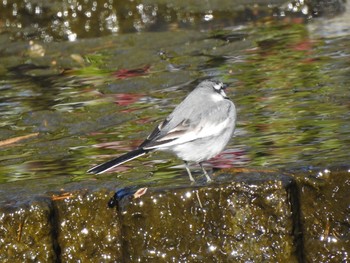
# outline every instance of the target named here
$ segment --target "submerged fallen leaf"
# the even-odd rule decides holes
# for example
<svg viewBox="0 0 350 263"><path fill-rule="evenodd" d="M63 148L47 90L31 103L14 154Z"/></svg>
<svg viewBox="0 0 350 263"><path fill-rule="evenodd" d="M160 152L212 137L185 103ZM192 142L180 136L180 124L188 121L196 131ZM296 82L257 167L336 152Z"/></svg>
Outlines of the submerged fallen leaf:
<svg viewBox="0 0 350 263"><path fill-rule="evenodd" d="M140 197L146 193L148 188L146 187L145 187L138 189L133 195L133 196L135 199Z"/></svg>
<svg viewBox="0 0 350 263"><path fill-rule="evenodd" d="M245 150L238 147L234 149L228 149L214 157L207 161L206 163L210 164L210 166L217 168L232 168L238 165L246 164L249 160L248 156L246 154Z"/></svg>
<svg viewBox="0 0 350 263"><path fill-rule="evenodd" d="M25 219L21 222L19 223L21 224L19 224L17 232L18 232L17 238L17 242L20 242L21 240L23 227L26 220Z"/></svg>
<svg viewBox="0 0 350 263"><path fill-rule="evenodd" d="M118 79L124 79L134 77L141 76L145 75L149 73L150 65L145 65L144 67L132 69L121 69L114 72L113 75L114 76Z"/></svg>
<svg viewBox="0 0 350 263"><path fill-rule="evenodd" d="M116 103L123 106L127 106L138 101L138 100L145 95L141 94L125 93L119 93L114 95Z"/></svg>
<svg viewBox="0 0 350 263"><path fill-rule="evenodd" d="M86 65L85 64L85 61L83 57L79 54L71 54L71 56L69 56L73 59L72 60L76 62L82 66Z"/></svg>
<svg viewBox="0 0 350 263"><path fill-rule="evenodd" d="M0 142L0 147L3 146L9 145L20 141L26 139L33 137L38 135L40 133L34 133L30 134L22 136L12 138L1 141Z"/></svg>
<svg viewBox="0 0 350 263"><path fill-rule="evenodd" d="M73 197L73 194L68 192L64 193L60 195L57 195L53 194L51 198L52 201L53 199L53 201L65 199Z"/></svg>

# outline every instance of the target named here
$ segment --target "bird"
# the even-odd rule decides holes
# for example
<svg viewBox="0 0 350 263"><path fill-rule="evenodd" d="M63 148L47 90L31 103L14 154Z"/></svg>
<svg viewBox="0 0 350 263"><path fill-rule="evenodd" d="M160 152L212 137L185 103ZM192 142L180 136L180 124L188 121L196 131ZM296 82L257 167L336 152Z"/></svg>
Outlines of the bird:
<svg viewBox="0 0 350 263"><path fill-rule="evenodd" d="M180 159L184 161L185 167L191 182L195 182L193 177L189 168L189 163L194 163L199 164L208 183L213 180L211 178L203 167L203 162L208 160L222 152L225 147L233 136L236 125L236 109L235 105L227 96L225 92L227 85L217 80L210 79L201 81L194 90L188 94L186 98L179 104L175 108L149 135L137 148L118 157L106 162L93 167L86 172L96 174L103 173L115 167L151 152L156 151L163 151L172 153Z"/></svg>

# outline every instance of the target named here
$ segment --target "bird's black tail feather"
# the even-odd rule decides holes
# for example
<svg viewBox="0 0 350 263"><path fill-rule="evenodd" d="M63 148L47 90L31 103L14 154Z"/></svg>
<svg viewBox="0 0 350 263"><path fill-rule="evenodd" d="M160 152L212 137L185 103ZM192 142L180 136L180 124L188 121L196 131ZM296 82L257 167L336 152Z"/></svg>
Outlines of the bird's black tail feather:
<svg viewBox="0 0 350 263"><path fill-rule="evenodd" d="M88 173L99 174L103 173L113 168L131 160L139 157L147 153L148 151L141 148L139 148L137 149L120 156L116 158L101 164L94 167L93 167L87 171Z"/></svg>

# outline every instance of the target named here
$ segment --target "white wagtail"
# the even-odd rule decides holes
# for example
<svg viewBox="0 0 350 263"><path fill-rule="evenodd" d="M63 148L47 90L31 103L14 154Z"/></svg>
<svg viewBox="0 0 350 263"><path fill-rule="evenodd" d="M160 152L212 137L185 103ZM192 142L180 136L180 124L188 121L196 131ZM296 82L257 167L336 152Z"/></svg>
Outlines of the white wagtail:
<svg viewBox="0 0 350 263"><path fill-rule="evenodd" d="M87 171L90 173L99 174L107 171L119 165L155 150L171 152L184 161L190 180L194 181L187 162L199 163L208 182L212 180L203 167L202 162L214 157L222 151L232 137L235 128L236 116L236 111L234 103L227 97L224 90L227 87L221 82L213 80L205 80L200 83L174 110L164 121L160 123L140 146L134 150L102 164L96 166Z"/></svg>

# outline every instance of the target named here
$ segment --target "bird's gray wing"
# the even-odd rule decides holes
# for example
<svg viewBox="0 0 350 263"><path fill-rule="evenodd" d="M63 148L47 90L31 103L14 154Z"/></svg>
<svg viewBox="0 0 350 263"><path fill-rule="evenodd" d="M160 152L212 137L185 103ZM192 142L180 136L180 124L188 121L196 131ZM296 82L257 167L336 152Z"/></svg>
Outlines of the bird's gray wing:
<svg viewBox="0 0 350 263"><path fill-rule="evenodd" d="M216 103L211 105L201 102L202 110L197 107L178 107L160 124L154 130L140 146L145 149L157 148L161 146L187 142L199 138L208 137L218 133L225 128L227 122L232 121L226 117L228 117L233 105L231 101L228 100L223 103ZM195 108L197 111L190 110Z"/></svg>
<svg viewBox="0 0 350 263"><path fill-rule="evenodd" d="M187 131L190 126L190 121L187 119L183 119L175 124L174 122L170 123L172 121L172 117L170 116L166 119L156 127L143 143L138 147L143 148L153 147L162 144L170 142L177 139L182 134Z"/></svg>
<svg viewBox="0 0 350 263"><path fill-rule="evenodd" d="M185 131L190 123L190 121L193 125L195 119L193 117L194 113L192 109L195 107L191 107L191 101L196 101L194 96L192 95L196 93L196 90L195 90L187 96L173 111L167 118L156 127L143 143L139 146L140 148L153 146L157 145L159 140L165 141L164 137L171 131L174 129L180 133L180 131ZM171 141L175 139L170 137L167 140Z"/></svg>

